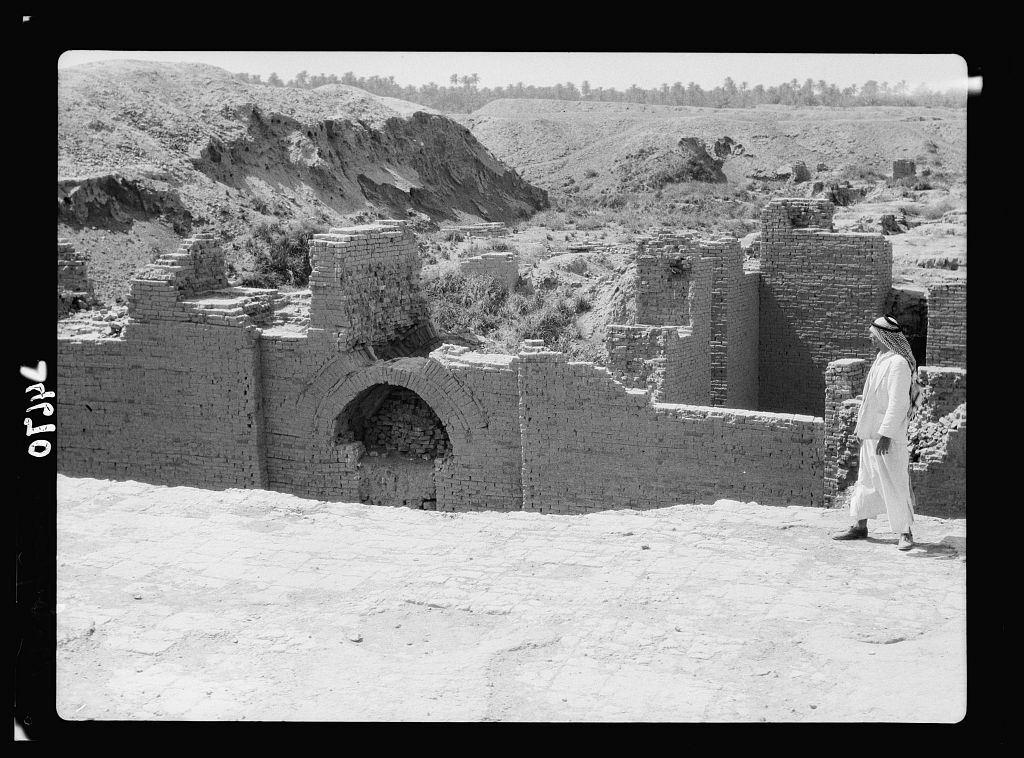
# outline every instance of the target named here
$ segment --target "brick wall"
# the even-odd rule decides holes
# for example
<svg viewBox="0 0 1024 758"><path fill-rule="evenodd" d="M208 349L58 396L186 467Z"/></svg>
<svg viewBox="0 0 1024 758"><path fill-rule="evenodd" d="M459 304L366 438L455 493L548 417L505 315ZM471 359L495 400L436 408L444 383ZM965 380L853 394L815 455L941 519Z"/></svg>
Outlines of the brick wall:
<svg viewBox="0 0 1024 758"><path fill-rule="evenodd" d="M137 479L158 483L216 488L268 486L263 456L261 392L258 339L252 330L203 324L173 323L165 324L132 324L129 339L58 340L57 452L60 472L70 475L120 479Z"/></svg>
<svg viewBox="0 0 1024 758"><path fill-rule="evenodd" d="M198 234L184 240L176 251L159 255L156 261L144 267L130 282L128 314L133 322L143 324L182 321L207 324L245 327L265 323L271 316L279 296L275 290L238 287L229 287L224 268L224 255L221 247L212 234Z"/></svg>
<svg viewBox="0 0 1024 758"><path fill-rule="evenodd" d="M79 292L93 294L93 286L87 275L87 260L85 256L75 250L73 245L66 239L57 239L57 273L58 289L66 290L75 293Z"/></svg>
<svg viewBox="0 0 1024 758"><path fill-rule="evenodd" d="M910 475L916 502L915 513L946 518L966 516L966 369L925 367L918 368L924 403L908 427L908 442L911 454ZM830 362L827 373L827 406L825 422L825 504L830 507L836 503L838 493L856 483L860 442L854 433L865 379L870 365L862 358Z"/></svg>
<svg viewBox="0 0 1024 758"><path fill-rule="evenodd" d="M522 462L522 440L519 423L518 359L514 356L473 353L464 348L447 345L431 354L431 359L465 395L473 398L486 415L486 428L476 430L470 443L455 451L453 456L441 461L436 476L438 489L438 510L521 510L523 500L521 476Z"/></svg>
<svg viewBox="0 0 1024 758"><path fill-rule="evenodd" d="M502 222L485 222L483 223L464 225L456 227L457 230L469 236L481 238L491 238L508 236L510 232L509 226Z"/></svg>
<svg viewBox="0 0 1024 758"><path fill-rule="evenodd" d="M154 263L148 265L133 279L132 296L129 301L130 315L134 315L131 310L138 307L141 294L134 293L138 284L157 282L165 284L174 294L175 299L184 298L204 291L226 288L228 284L221 247L213 234L202 233L183 240L176 251L161 254Z"/></svg>
<svg viewBox="0 0 1024 758"><path fill-rule="evenodd" d="M606 331L607 366L615 379L627 387L646 389L662 399L665 371L665 364L670 342L690 338L690 330L663 326L609 324Z"/></svg>
<svg viewBox="0 0 1024 758"><path fill-rule="evenodd" d="M558 513L579 513L611 508L648 508L683 503L710 502L723 496L762 503L821 505L823 421L811 417L669 404L649 405L646 392L626 388L614 381L608 371L584 362L568 362L563 355L536 348L519 353L519 412L522 431L524 509Z"/></svg>
<svg viewBox="0 0 1024 758"><path fill-rule="evenodd" d="M465 276L483 276L491 279L506 289L514 288L519 278L518 267L518 257L512 253L487 253L482 255L460 260L459 264L460 272Z"/></svg>
<svg viewBox="0 0 1024 758"><path fill-rule="evenodd" d="M758 378L759 298L760 276L758 271L744 272L741 265L738 271L733 269L733 283L730 296L728 328L728 390L724 405L728 407L755 410L759 408L758 391Z"/></svg>
<svg viewBox="0 0 1024 758"><path fill-rule="evenodd" d="M321 346L311 342L304 334L285 335L264 333L261 340L261 373L264 395L265 450L269 488L315 497L341 494L321 491L312 485L310 442L313 432L313 415L316 410L310 408L309 387L329 370L341 378L373 365L366 353L352 352L330 355L314 349ZM352 471L364 449L361 444L348 448Z"/></svg>
<svg viewBox="0 0 1024 758"><path fill-rule="evenodd" d="M83 338L58 340L59 413L58 456L60 470L71 475L105 476L208 487L262 487L268 483L264 454L262 394L258 322L272 310L273 293L249 289L219 290L227 285L222 250L211 234L184 239L177 251L162 255L132 280L128 322L119 339Z"/></svg>
<svg viewBox="0 0 1024 758"><path fill-rule="evenodd" d="M762 214L762 253L759 301L759 404L762 410L820 415L824 414L826 364L843 357L874 357L867 332L871 322L883 312L891 286L892 244L880 234L842 234L831 232L832 204L826 200L779 199L771 201Z"/></svg>
<svg viewBox="0 0 1024 758"><path fill-rule="evenodd" d="M691 313L697 306L690 300L701 287L693 268L698 256L691 250L674 247L654 249L654 253L641 254L637 258L636 320L637 324L689 326L707 313Z"/></svg>
<svg viewBox="0 0 1024 758"><path fill-rule="evenodd" d="M349 350L360 344L384 344L427 320L427 305L419 289L420 264L415 236L406 223L399 221L382 221L374 224L332 229L327 233L314 235L310 243L311 272L310 285L312 299L310 317L310 339L324 339L336 349Z"/></svg>
<svg viewBox="0 0 1024 758"><path fill-rule="evenodd" d="M841 330L859 305L848 282L875 275L884 256L869 235L838 235L805 226L829 222L831 205L810 201L789 201L767 209L769 283L758 285L765 273L745 273L737 240L697 240L683 235L654 238L640 256L640 275L648 282L637 311L652 322L610 327L611 364L641 388L628 389L591 363L571 362L530 340L518 356L486 355L447 345L424 356L434 339L420 290L416 240L400 221L335 230L314 238L309 328L269 318L280 298L274 291L224 287L221 249L208 235L191 238L133 279L128 323L119 339L60 339L58 367L61 389L58 446L61 470L73 475L106 476L209 487L269 487L330 500L420 499L441 510L528 509L570 513L613 507L649 507L730 497L764 503L821 505L827 484L825 450L838 458L853 379L832 377L835 392L826 396L823 366L820 404L836 411L827 418L737 409L734 404L756 405L764 387L764 355L787 356L791 346L806 350L811 368L834 349L846 354L857 341ZM362 470L373 435L354 440L338 433L347 412L375 392L382 398L395 388L414 393L436 416L452 446L424 468ZM773 298L790 343L764 327L764 291ZM955 384L934 379L931 403L941 411ZM817 309L804 313L796 295L816 297ZM856 334L864 333L878 310L856 320ZM954 453L965 418L946 444ZM950 475L932 466L927 483ZM771 336L774 353L765 350L764 334ZM798 381L791 392L812 392ZM839 487L839 463L830 481ZM809 322L819 330L800 331Z"/></svg>
<svg viewBox="0 0 1024 758"><path fill-rule="evenodd" d="M966 369L925 366L918 369L925 403L918 415L911 423L909 433L912 438L916 455L912 456L911 479L917 502L917 513L947 518L966 518Z"/></svg>
<svg viewBox="0 0 1024 758"><path fill-rule="evenodd" d="M605 336L609 370L628 387L649 389L657 401L711 404L713 363L716 368L720 394L727 361L722 333L724 316L727 311L727 284L719 284L715 290L716 270L719 280L725 276L721 251L732 247L730 241L716 242L695 239L688 235L662 235L644 242L637 263L636 325L609 325Z"/></svg>
<svg viewBox="0 0 1024 758"><path fill-rule="evenodd" d="M855 482L858 468L859 441L854 432L860 401L855 399L862 393L870 363L863 359L841 359L828 363L826 377L824 452L824 502L826 507L834 507L838 493Z"/></svg>
<svg viewBox="0 0 1024 758"><path fill-rule="evenodd" d="M930 286L928 290L928 321L927 364L931 366L944 366L966 368L966 281Z"/></svg>
<svg viewBox="0 0 1024 758"><path fill-rule="evenodd" d="M743 250L735 238L712 240L665 234L646 240L637 261L636 325L609 325L606 334L608 366L615 378L627 387L648 389L656 401L748 408L757 407L758 274L743 272Z"/></svg>
<svg viewBox="0 0 1024 758"><path fill-rule="evenodd" d="M711 384L710 404L735 408L757 409L758 341L758 274L746 275L743 268L743 252L738 240L734 238L700 242L701 253L713 260L710 334Z"/></svg>

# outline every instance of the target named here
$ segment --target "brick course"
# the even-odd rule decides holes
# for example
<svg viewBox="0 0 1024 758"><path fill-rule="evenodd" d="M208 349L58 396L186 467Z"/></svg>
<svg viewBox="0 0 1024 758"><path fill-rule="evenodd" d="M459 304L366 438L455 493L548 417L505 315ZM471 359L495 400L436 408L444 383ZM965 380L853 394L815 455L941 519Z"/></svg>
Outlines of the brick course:
<svg viewBox="0 0 1024 758"><path fill-rule="evenodd" d="M927 306L928 318L927 365L966 368L966 281L937 285L933 285L928 288Z"/></svg>
<svg viewBox="0 0 1024 758"><path fill-rule="evenodd" d="M839 358L873 357L874 352L866 332L872 321L882 314L891 288L892 255L890 242L880 234L842 234L831 232L833 204L826 200L775 199L762 212L762 251L759 304L759 405L762 410L823 414L825 409L825 371L828 363Z"/></svg>
<svg viewBox="0 0 1024 758"><path fill-rule="evenodd" d="M609 508L648 508L681 503L710 502L723 496L767 504L821 504L823 476L822 446L824 427L822 418L675 404L650 403L645 391L623 387L605 370L586 362L568 362L562 354L539 349L519 354L520 421L522 432L524 509L555 513L579 513Z"/></svg>

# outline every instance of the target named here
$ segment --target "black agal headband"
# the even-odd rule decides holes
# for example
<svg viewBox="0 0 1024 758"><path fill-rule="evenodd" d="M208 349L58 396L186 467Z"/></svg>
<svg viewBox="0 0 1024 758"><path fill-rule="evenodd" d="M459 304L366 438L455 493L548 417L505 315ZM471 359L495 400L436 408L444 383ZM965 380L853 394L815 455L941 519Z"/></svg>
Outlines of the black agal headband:
<svg viewBox="0 0 1024 758"><path fill-rule="evenodd" d="M881 316L873 322L873 326L881 330L889 332L902 332L902 328L896 320L889 316Z"/></svg>

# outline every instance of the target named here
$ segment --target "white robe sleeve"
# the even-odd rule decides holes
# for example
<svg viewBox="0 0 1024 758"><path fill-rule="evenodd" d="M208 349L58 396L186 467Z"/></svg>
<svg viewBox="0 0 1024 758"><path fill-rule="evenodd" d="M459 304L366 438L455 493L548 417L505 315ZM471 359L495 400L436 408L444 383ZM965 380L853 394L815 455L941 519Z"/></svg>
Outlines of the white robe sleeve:
<svg viewBox="0 0 1024 758"><path fill-rule="evenodd" d="M878 431L880 435L891 438L900 437L905 431L910 404L911 369L905 358L899 357L889 361L890 364L885 378L878 391L888 394L885 413Z"/></svg>

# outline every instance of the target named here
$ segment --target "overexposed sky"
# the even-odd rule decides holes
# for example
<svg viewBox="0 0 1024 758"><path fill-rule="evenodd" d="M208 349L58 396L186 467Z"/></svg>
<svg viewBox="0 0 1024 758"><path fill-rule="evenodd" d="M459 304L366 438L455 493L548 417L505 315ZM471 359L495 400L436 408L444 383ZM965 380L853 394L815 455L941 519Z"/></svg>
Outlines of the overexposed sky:
<svg viewBox="0 0 1024 758"><path fill-rule="evenodd" d="M526 85L549 86L558 83L589 81L590 86L624 90L634 84L646 89L666 84L695 82L706 89L720 85L729 75L738 83L776 85L796 78L801 84L807 77L844 87L873 79L893 85L905 79L911 91L921 83L933 90L968 87L968 63L957 54L685 53L516 52L366 51L207 51L69 50L59 57L58 68L100 60L124 59L206 63L237 73L259 74L265 79L274 71L286 82L303 69L309 74L343 74L350 71L359 76L393 76L399 85L448 84L451 73L480 75L479 87L505 86L521 82ZM971 87L980 89L980 80Z"/></svg>

